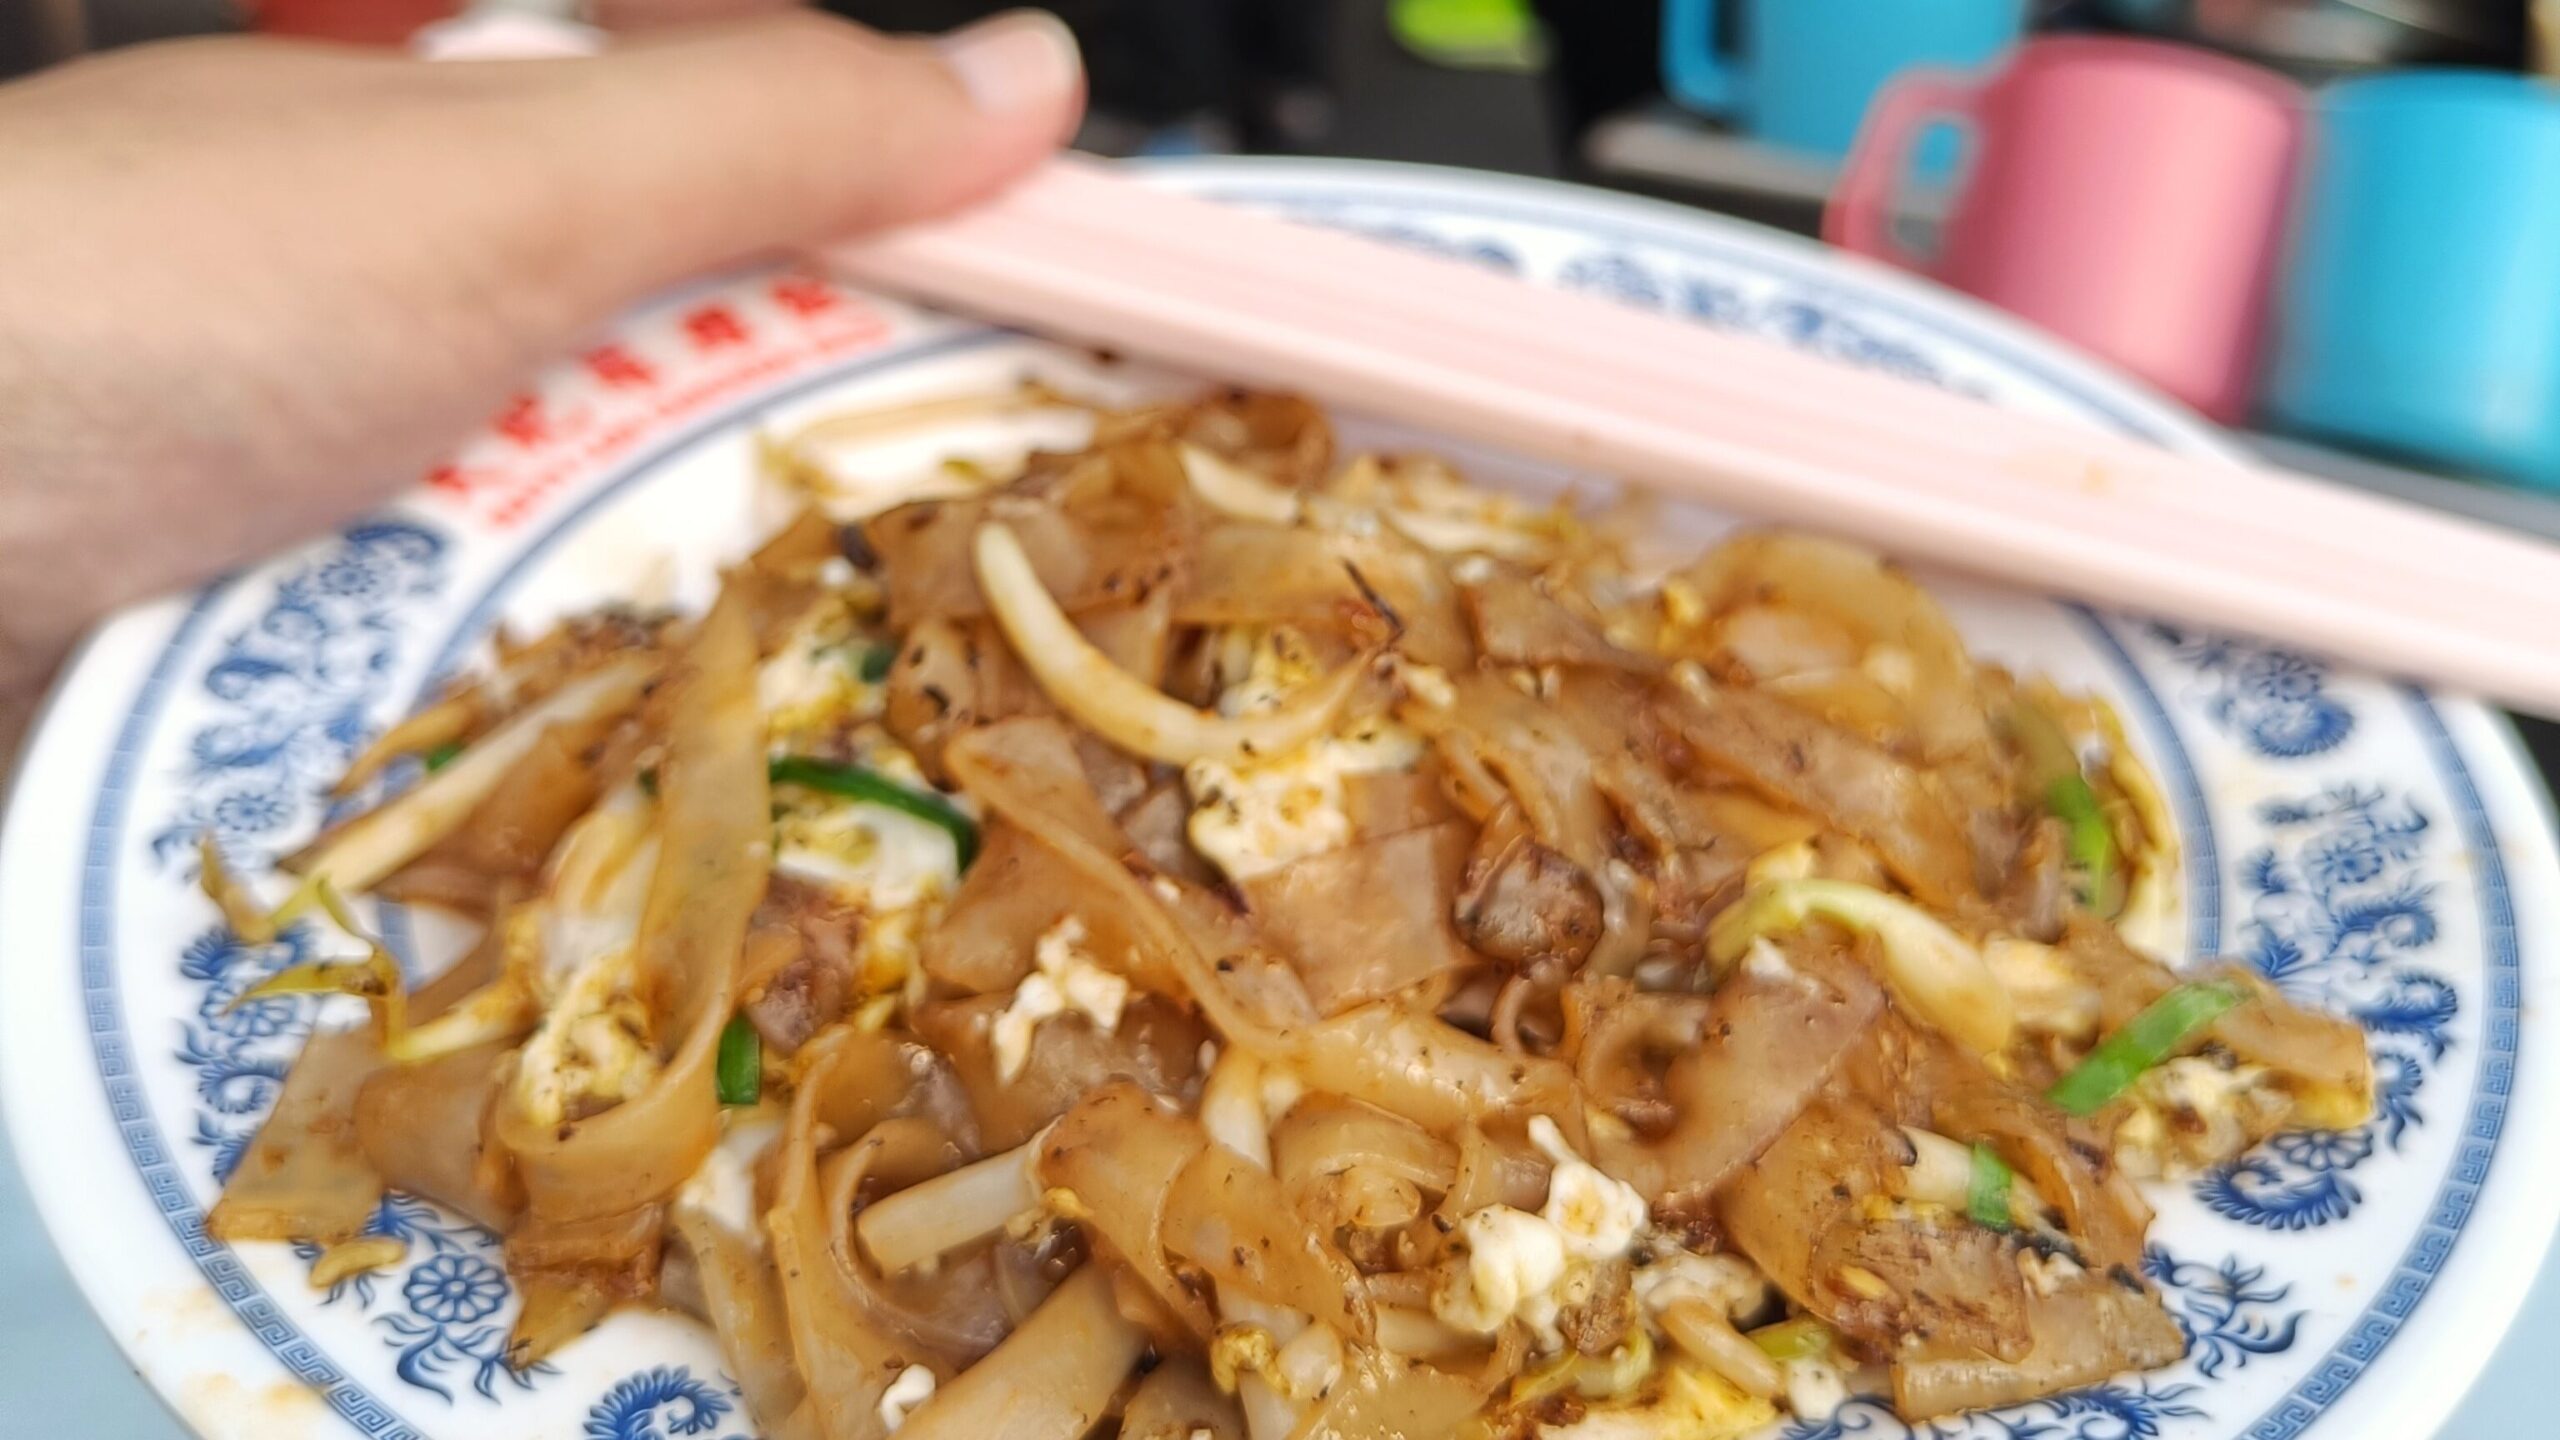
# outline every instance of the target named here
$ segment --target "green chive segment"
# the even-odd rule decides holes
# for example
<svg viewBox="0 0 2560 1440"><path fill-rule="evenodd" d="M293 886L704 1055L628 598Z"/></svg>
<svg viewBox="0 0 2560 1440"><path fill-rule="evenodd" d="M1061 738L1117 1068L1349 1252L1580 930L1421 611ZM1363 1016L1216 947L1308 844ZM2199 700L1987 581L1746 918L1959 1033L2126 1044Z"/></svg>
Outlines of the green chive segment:
<svg viewBox="0 0 2560 1440"><path fill-rule="evenodd" d="M721 1035L715 1066L715 1087L718 1100L722 1105L745 1106L756 1104L762 1095L762 1048L760 1036L745 1015L732 1016Z"/></svg>
<svg viewBox="0 0 2560 1440"><path fill-rule="evenodd" d="M1801 1316L1752 1330L1747 1337L1770 1358L1780 1361L1806 1359L1826 1353L1831 1346L1832 1332L1819 1320L1810 1316Z"/></svg>
<svg viewBox="0 0 2560 1440"><path fill-rule="evenodd" d="M878 684L886 678L893 666L896 656L895 647L884 645L874 645L865 650L861 655L858 667L858 675L865 683Z"/></svg>
<svg viewBox="0 0 2560 1440"><path fill-rule="evenodd" d="M967 870L980 848L978 825L940 796L911 788L862 767L799 756L784 756L769 761L769 779L773 784L797 786L895 810L938 825L953 837L960 869Z"/></svg>
<svg viewBox="0 0 2560 1440"><path fill-rule="evenodd" d="M1966 1212L1979 1225L2005 1232L2013 1226L2012 1199L2015 1178L2010 1168L1988 1145L1977 1143L1971 1147L1971 1163Z"/></svg>
<svg viewBox="0 0 2560 1440"><path fill-rule="evenodd" d="M2073 773L2054 778L2046 790L2046 808L2066 824L2066 853L2071 866L2086 877L2085 904L2101 916L2113 916L2121 907L2123 899L2118 850L2112 828L2093 787L2081 774Z"/></svg>
<svg viewBox="0 0 2560 1440"><path fill-rule="evenodd" d="M449 741L433 747L425 752L422 758L426 769L431 773L443 769L462 754L465 747L461 742Z"/></svg>
<svg viewBox="0 0 2560 1440"><path fill-rule="evenodd" d="M2068 1113L2086 1117L2128 1091L2144 1072L2168 1059L2197 1032L2248 998L2241 986L2227 983L2182 984L2162 995L2104 1041L2052 1087L2047 1098Z"/></svg>

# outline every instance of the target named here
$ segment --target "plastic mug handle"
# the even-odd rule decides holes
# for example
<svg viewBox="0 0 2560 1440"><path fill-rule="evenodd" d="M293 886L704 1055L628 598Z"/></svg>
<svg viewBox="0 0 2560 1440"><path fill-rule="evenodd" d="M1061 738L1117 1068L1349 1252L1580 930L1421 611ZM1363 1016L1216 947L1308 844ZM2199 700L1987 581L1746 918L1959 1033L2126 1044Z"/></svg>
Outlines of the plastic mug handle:
<svg viewBox="0 0 2560 1440"><path fill-rule="evenodd" d="M1719 52L1717 41L1720 0L1666 0L1661 44L1664 89L1684 107L1715 116L1738 108L1743 79L1730 60Z"/></svg>
<svg viewBox="0 0 2560 1440"><path fill-rule="evenodd" d="M1861 125L1824 218L1823 239L1840 248L1926 275L1934 269L1931 258L1909 249L1894 237L1892 225L1893 200L1908 174L1917 143L1934 121L1953 120L1979 124L1979 103L1985 80L1965 72L1922 67L1895 76L1874 101Z"/></svg>

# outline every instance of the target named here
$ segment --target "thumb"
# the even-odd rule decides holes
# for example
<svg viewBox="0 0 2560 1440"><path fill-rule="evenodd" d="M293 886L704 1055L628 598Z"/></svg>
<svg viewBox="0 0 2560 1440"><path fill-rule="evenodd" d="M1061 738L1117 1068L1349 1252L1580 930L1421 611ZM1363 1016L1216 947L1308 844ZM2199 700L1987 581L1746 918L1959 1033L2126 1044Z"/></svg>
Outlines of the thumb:
<svg viewBox="0 0 2560 1440"><path fill-rule="evenodd" d="M631 41L594 59L553 63L498 62L507 69L547 72L510 107L510 164L555 182L555 203L530 216L558 267L552 279L602 306L758 252L809 244L945 212L1000 188L1065 143L1081 115L1085 85L1074 39L1062 22L1042 11L1016 11L934 40L891 38L818 15L794 14Z"/></svg>

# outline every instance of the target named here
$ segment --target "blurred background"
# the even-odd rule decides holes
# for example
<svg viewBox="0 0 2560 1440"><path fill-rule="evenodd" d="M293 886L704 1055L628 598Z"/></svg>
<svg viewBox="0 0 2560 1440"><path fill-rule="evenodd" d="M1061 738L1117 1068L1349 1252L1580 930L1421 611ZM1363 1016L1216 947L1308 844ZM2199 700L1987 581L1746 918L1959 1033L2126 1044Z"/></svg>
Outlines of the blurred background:
<svg viewBox="0 0 2560 1440"><path fill-rule="evenodd" d="M2560 67L2560 0L1056 0L1087 49L1097 103L1079 144L1106 155L1223 152L1365 156L1557 176L1679 200L1830 239L2005 306L2251 436L2283 462L2521 528L2560 535L2560 94L2542 79ZM250 28L392 45L462 7L461 0L19 0L0 7L0 74L149 38ZM835 0L830 8L891 30L939 30L1006 7L991 0ZM685 0L590 0L624 16L683 15ZM516 8L571 12L576 0L516 0Z"/></svg>

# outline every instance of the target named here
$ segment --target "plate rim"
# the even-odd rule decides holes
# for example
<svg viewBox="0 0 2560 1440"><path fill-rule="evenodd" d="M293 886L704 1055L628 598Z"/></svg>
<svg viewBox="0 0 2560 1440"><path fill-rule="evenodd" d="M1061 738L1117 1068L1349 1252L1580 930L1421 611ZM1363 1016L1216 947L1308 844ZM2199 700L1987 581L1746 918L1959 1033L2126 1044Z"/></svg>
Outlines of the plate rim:
<svg viewBox="0 0 2560 1440"><path fill-rule="evenodd" d="M1646 241L1676 248L1738 251L1763 268L1774 255L1806 283L1858 292L1861 299L1890 298L1906 319L2071 395L2101 413L2131 410L2159 440L2229 457L2240 454L2231 442L2170 403L2009 318L1898 272L1846 259L1798 236L1657 201L1556 182L1390 162L1224 157L1203 160L1150 162L1143 167L1212 193L1235 180L1268 198L1280 176L1341 190L1345 181L1412 183L1428 192L1411 198L1428 208L1463 196L1509 196L1539 206L1543 216L1517 216L1599 235L1594 215L1661 231ZM237 577L225 577L186 597L136 607L108 620L79 647L33 719L0 831L0 906L21 917L20 893L48 868L28 852L40 845L38 796L62 792L44 812L52 817L88 813L91 832L114 787L94 781L146 719L144 692L181 655L192 628L228 594ZM2521 806L2526 834L2497 831L2483 849L2496 865L2512 860L2549 874L2560 865L2551 855L2552 807L2511 721L2478 702L2397 687L2402 700L2435 717L2444 752L2429 759L2451 797L2459 777L2475 792L2466 810L2493 822L2492 808ZM29 1162L27 1113L39 1098L21 1071L33 1062L29 1045L0 1045L0 1113L51 1243L65 1233L73 1201ZM95 1272L104 1265L54 1242L78 1289L131 1365L184 1426L192 1425L163 1384L175 1377L146 1367L127 1333L106 1311L109 1289ZM0 942L0 1034L22 1037L32 1026L24 996L33 986L18 955L29 942L13 936ZM552 520L497 574L455 624L467 625L514 571L530 563L552 539L567 533L587 504L613 488L608 480ZM2525 1211L2544 1210L2534 1266L2491 1301L2500 1341L2550 1243L2560 1199ZM2427 1406L2430 1424L2452 1412L2496 1346L2476 1346L2456 1385L2431 1387L2444 1398ZM79 895L68 900L73 922L64 930L59 915L41 923L85 959L88 939ZM2333 1406L2342 1384L2291 1428L2268 1429L2277 1412L2244 1429L2250 1436L2295 1434ZM803 377L814 383L840 382L859 362L818 367ZM700 418L703 432L735 424L739 407L733 403ZM76 877L99 862L85 853L47 857ZM883 365L911 361L924 346L906 345L865 359ZM2505 933L2521 978L2531 955L2512 924ZM2370 1316L2378 1300L2370 1303L2324 1360L2335 1357ZM2395 1351L2385 1344L2356 1366L2359 1375ZM74 723L84 710L107 721L83 734ZM2512 1130L2489 1147L2493 1161L2515 1143ZM2508 904L2532 898L2510 879L2505 886ZM2287 1398L2319 1377L2315 1362ZM617 462L616 469L645 469L637 455ZM2478 1252L2452 1245L2446 1262ZM114 743L99 744L103 730L115 731ZM81 986L61 986L76 1002ZM2509 1100L2527 1098L2517 1085ZM2519 1075L2530 1056L2518 1054ZM84 1065L91 1080L106 1077Z"/></svg>

